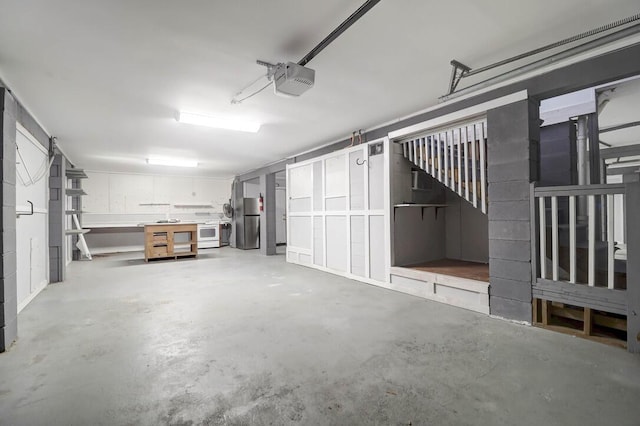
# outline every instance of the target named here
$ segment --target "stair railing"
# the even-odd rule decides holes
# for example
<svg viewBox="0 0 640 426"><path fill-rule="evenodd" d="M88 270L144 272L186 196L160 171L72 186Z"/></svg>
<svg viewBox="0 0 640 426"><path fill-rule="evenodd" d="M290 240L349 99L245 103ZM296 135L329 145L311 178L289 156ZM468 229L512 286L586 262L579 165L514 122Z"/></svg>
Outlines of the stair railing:
<svg viewBox="0 0 640 426"><path fill-rule="evenodd" d="M537 217L534 239L537 239L537 261L538 265L537 278L544 280L562 281L574 284L585 284L591 287L602 287L610 289L626 289L626 262L624 220L625 184L603 184L599 185L544 187L533 187L534 202L532 211ZM586 211L580 211L582 205L586 205Z"/></svg>
<svg viewBox="0 0 640 426"><path fill-rule="evenodd" d="M404 157L452 190L486 214L487 210L487 127L486 118L443 129L430 131L422 135L401 141Z"/></svg>

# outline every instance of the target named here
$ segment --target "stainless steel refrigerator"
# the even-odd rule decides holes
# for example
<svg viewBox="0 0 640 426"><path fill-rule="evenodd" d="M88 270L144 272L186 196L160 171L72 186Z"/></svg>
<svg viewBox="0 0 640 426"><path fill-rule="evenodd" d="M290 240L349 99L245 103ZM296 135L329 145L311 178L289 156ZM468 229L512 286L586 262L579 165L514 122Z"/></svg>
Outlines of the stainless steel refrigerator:
<svg viewBox="0 0 640 426"><path fill-rule="evenodd" d="M236 208L237 215L243 217L243 219L237 222L237 247L241 249L258 249L260 246L260 230L259 225L260 219L259 202L259 198L243 198Z"/></svg>

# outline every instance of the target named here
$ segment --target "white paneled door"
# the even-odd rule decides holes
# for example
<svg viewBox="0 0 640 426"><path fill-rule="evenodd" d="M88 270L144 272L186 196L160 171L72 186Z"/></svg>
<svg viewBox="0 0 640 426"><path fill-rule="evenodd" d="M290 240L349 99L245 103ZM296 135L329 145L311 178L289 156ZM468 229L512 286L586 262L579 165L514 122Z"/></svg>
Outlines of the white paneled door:
<svg viewBox="0 0 640 426"><path fill-rule="evenodd" d="M27 131L19 125L16 135L16 209L17 213L16 228L17 291L17 299L18 311L22 310L48 283L48 200L49 160L47 150Z"/></svg>
<svg viewBox="0 0 640 426"><path fill-rule="evenodd" d="M390 257L389 228L385 225L389 222L388 177L388 139L379 140L349 148L303 162L287 166L287 223L288 233L287 260L363 281L383 283L388 282Z"/></svg>

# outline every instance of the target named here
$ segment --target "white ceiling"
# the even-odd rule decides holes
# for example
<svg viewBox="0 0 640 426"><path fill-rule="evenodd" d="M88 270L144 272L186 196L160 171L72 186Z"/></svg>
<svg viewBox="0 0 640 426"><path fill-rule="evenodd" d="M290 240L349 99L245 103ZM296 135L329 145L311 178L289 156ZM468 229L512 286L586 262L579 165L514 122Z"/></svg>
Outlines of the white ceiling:
<svg viewBox="0 0 640 426"><path fill-rule="evenodd" d="M600 112L598 118L598 123L600 128L610 127L640 121L640 79L636 79L631 81L620 84L615 87L613 91L608 90L607 97L609 101ZM600 140L605 142L614 146L619 146L635 144L640 144L640 126L636 126L600 134Z"/></svg>
<svg viewBox="0 0 640 426"><path fill-rule="evenodd" d="M60 144L77 166L93 170L137 172L165 171L145 165L145 158L154 154L198 159L201 164L196 173L211 176L234 175L350 135L353 129L365 129L436 104L437 98L445 92L450 74L449 61L454 58L474 68L637 13L638 0L540 0L536 1L490 0L427 1L423 0L383 0L308 65L316 70L316 86L298 99L285 99L266 91L240 105L230 105L232 95L265 71L254 60L297 61L364 2L360 0L193 0L187 1L131 0L0 0L0 76L49 133L57 136ZM174 113L180 110L250 118L265 124L255 135L177 124Z"/></svg>

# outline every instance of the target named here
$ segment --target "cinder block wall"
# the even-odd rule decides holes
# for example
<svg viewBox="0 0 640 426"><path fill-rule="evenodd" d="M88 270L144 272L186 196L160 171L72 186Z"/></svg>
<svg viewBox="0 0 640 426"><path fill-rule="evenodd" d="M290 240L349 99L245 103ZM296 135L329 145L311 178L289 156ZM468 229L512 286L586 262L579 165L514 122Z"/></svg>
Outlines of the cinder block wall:
<svg viewBox="0 0 640 426"><path fill-rule="evenodd" d="M66 199L65 192L65 183L66 159L60 154L56 154L50 170L49 187L50 196L49 201L49 212L48 216L49 226L49 275L50 283L54 283L64 281L66 272L66 247L65 222L66 218L65 211Z"/></svg>
<svg viewBox="0 0 640 426"><path fill-rule="evenodd" d="M0 186L2 197L2 227L1 250L2 254L0 288L0 352L5 352L17 337L17 306L16 221L16 138L17 103L7 90L0 87L0 105L3 109L0 113L0 126L2 169L2 182Z"/></svg>
<svg viewBox="0 0 640 426"><path fill-rule="evenodd" d="M488 129L488 171L490 286L490 314L510 319L530 322L532 318L532 308L531 231L532 221L530 209L530 183L537 179L539 143L539 104L530 100L525 100L490 110L487 115Z"/></svg>

